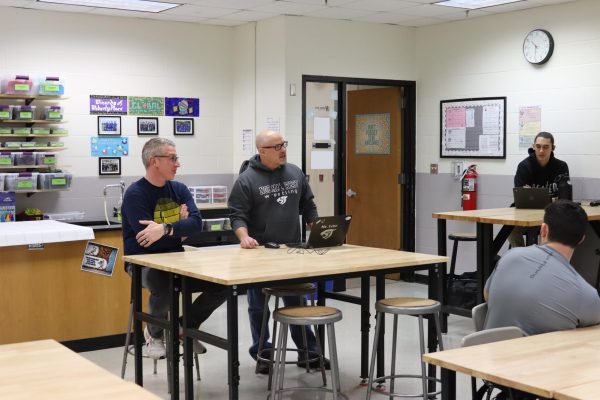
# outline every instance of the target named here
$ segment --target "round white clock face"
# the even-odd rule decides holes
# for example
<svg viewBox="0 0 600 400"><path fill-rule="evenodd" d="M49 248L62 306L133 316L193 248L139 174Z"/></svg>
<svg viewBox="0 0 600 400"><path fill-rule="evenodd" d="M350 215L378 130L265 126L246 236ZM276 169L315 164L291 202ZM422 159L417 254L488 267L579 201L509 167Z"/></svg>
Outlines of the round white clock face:
<svg viewBox="0 0 600 400"><path fill-rule="evenodd" d="M550 33L541 29L537 29L530 32L525 38L523 45L523 53L526 60L531 63L536 64L542 64L548 61L553 53L554 43L553 39Z"/></svg>

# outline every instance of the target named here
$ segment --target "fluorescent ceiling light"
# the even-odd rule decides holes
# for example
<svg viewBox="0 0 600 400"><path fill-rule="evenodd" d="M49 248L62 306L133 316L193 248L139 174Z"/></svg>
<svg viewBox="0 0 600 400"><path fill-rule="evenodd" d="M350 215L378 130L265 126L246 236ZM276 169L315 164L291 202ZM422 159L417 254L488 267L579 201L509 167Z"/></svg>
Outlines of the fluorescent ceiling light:
<svg viewBox="0 0 600 400"><path fill-rule="evenodd" d="M81 6L100 8L104 8L124 10L147 12L156 13L171 9L181 5L176 3L169 3L157 1L135 0L36 0L45 3L53 3L57 4Z"/></svg>
<svg viewBox="0 0 600 400"><path fill-rule="evenodd" d="M444 1L439 1L432 4L436 5L459 8L470 9L476 9L495 6L505 4L522 1L524 0L446 0Z"/></svg>

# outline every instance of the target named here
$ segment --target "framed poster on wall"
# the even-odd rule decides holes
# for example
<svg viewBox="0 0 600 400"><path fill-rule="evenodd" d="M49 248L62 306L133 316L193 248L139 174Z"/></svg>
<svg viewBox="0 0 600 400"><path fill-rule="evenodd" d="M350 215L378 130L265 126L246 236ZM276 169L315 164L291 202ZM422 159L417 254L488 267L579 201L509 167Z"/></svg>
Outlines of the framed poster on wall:
<svg viewBox="0 0 600 400"><path fill-rule="evenodd" d="M506 158L506 97L490 97L488 98L479 98L446 100L440 101L440 158Z"/></svg>

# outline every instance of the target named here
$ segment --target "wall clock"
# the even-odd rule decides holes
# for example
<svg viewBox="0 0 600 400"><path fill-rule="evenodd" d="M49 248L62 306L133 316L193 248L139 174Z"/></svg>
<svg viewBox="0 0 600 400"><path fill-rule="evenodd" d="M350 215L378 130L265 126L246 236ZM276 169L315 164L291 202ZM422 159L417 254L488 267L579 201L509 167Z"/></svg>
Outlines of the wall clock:
<svg viewBox="0 0 600 400"><path fill-rule="evenodd" d="M541 29L535 29L528 33L525 38L523 44L523 55L527 61L533 64L540 65L545 63L549 60L553 53L554 47L554 41L552 36L548 31Z"/></svg>

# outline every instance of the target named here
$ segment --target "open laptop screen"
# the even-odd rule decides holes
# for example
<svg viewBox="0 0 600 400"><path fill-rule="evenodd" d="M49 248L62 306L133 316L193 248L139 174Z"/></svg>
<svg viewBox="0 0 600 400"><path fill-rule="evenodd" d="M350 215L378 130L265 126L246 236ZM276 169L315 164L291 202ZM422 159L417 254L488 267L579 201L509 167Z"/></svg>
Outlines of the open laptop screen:
<svg viewBox="0 0 600 400"><path fill-rule="evenodd" d="M350 215L341 215L337 216L319 217L313 222L308 240L306 243L292 243L286 245L289 247L316 248L339 246L344 243L346 234L352 218Z"/></svg>

